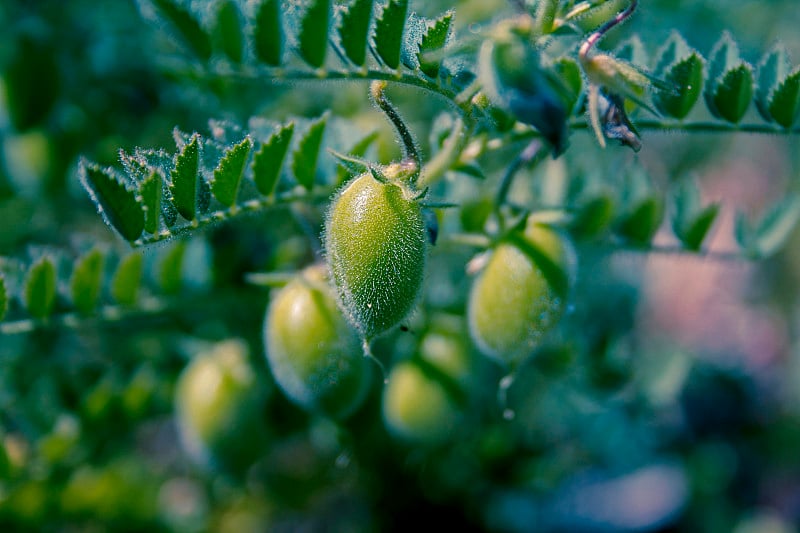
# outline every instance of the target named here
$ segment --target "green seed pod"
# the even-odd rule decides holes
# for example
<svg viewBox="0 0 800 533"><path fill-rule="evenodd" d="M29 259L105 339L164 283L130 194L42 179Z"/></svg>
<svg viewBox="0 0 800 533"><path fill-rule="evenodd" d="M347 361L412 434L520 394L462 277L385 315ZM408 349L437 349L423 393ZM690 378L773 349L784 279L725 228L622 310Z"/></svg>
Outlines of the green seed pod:
<svg viewBox="0 0 800 533"><path fill-rule="evenodd" d="M421 207L399 184L379 182L370 174L363 174L355 179L338 194L329 210L325 235L326 256L342 308L348 318L368 341L396 325L407 316L414 306L423 284L427 234Z"/></svg>
<svg viewBox="0 0 800 533"><path fill-rule="evenodd" d="M468 305L468 317L470 333L478 348L487 355L505 363L516 364L532 352L544 334L556 324L564 309L569 286L574 276L575 261L573 248L568 238L549 226L529 221L524 231L511 234L492 251L487 263L473 284Z"/></svg>
<svg viewBox="0 0 800 533"><path fill-rule="evenodd" d="M441 442L451 435L459 415L459 409L447 387L434 376L424 371L423 367L412 361L406 361L395 366L389 376L383 392L383 415L386 426L392 434L402 439L413 442L433 444Z"/></svg>
<svg viewBox="0 0 800 533"><path fill-rule="evenodd" d="M241 474L263 453L267 440L263 417L264 400L266 396L264 387L247 361L247 347L242 341L231 340L217 344L209 352L198 354L184 370L178 380L175 393L175 411L182 441L192 457L200 464L214 468L221 468L230 473Z"/></svg>
<svg viewBox="0 0 800 533"><path fill-rule="evenodd" d="M368 359L364 357L358 335L349 325L337 306L332 289L326 282L324 268L313 266L282 289L271 302L265 318L264 331L267 362L277 383L289 398L307 411L316 412L340 419L348 416L360 406L368 390L371 378L371 369Z"/></svg>

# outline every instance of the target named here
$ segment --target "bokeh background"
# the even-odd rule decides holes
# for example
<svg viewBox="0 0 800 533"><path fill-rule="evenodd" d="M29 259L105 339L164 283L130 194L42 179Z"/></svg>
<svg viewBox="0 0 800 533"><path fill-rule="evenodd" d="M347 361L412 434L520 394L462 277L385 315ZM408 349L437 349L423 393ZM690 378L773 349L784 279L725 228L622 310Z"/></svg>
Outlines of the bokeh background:
<svg viewBox="0 0 800 533"><path fill-rule="evenodd" d="M387 365L409 356L431 332L448 337L470 368L454 432L445 443L409 442L388 431L381 417L382 387L377 378L364 407L343 423L308 414L290 403L275 386L263 360L262 322L270 291L246 284L247 272L298 269L315 260L318 213L270 213L224 224L188 240L143 251L147 281L142 298L160 305L115 317L87 317L74 324L0 333L0 529L7 531L385 531L435 524L461 530L524 531L622 531L795 532L800 524L800 365L798 298L800 233L775 257L756 263L728 257L736 248L733 225L736 211L757 214L796 186L800 168L798 136L643 132L644 147L638 155L616 146L602 152L585 131L577 131L567 155L517 180L515 195L531 194L529 183L595 171L614 177L632 166L646 170L653 187L665 195L673 182L693 174L706 202L719 201L722 209L705 255L654 253L579 242L579 281L561 328L497 399L503 369L476 354L464 330L463 310L470 280L464 269L475 249L444 243L433 249L423 307L404 328L380 340L374 350ZM281 121L293 116L315 117L327 109L365 131L380 129L382 137L370 157L386 163L399 153L388 125L370 105L363 82L326 82L289 85L192 78L180 69L179 46L134 0L5 1L0 6L0 265L6 273L46 253L66 264L91 246L100 246L114 261L128 250L104 224L76 178L79 158L116 165L119 149L173 146L172 130L207 131L209 118L245 123L253 115ZM705 56L725 29L736 37L744 59L754 64L778 40L800 59L800 12L795 1L647 0L632 19L603 44L611 48L637 32L651 58L675 28ZM510 11L508 2L481 0L453 1L411 1L411 9L429 17L454 7L458 34L469 34ZM443 111L441 103L416 89L397 87L390 93L426 150L433 118ZM183 434L176 416L183 403L199 402L209 420L235 435L210 446ZM194 360L217 355L227 364L182 393L176 383ZM503 157L485 161L489 181L502 171ZM666 221L655 242L669 248L674 242ZM217 371L250 376L249 385L212 375ZM484 188L461 174L466 190ZM181 274L165 275L165 263Z"/></svg>

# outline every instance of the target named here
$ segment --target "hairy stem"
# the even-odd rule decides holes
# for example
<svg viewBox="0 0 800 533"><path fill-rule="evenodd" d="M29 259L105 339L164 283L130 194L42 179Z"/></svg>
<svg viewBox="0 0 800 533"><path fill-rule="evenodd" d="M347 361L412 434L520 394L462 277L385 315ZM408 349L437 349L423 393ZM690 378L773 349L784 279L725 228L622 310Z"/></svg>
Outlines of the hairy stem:
<svg viewBox="0 0 800 533"><path fill-rule="evenodd" d="M586 39L581 46L579 50L579 56L581 60L586 59L586 58L591 50L603 37L610 30L631 16L638 4L638 0L632 0L626 9L619 13L612 19L608 21Z"/></svg>
<svg viewBox="0 0 800 533"><path fill-rule="evenodd" d="M420 188L429 187L439 179L457 162L468 142L470 137L463 119L458 117L454 123L453 127L441 150L423 167L419 181Z"/></svg>
<svg viewBox="0 0 800 533"><path fill-rule="evenodd" d="M290 191L272 196L253 199L242 204L234 205L233 207L199 215L191 223L169 229L165 229L158 233L144 236L132 242L132 246L139 247L170 239L180 234L213 225L243 214L262 211L269 208L283 206L298 202L319 202L327 200L333 192L332 188L326 187L311 193Z"/></svg>
<svg viewBox="0 0 800 533"><path fill-rule="evenodd" d="M514 179L517 174L522 167L531 163L538 162L546 156L547 150L543 149L543 143L535 139L515 158L507 168L503 176L495 197L495 206L498 208L505 204L509 192Z"/></svg>
<svg viewBox="0 0 800 533"><path fill-rule="evenodd" d="M404 160L411 160L416 166L411 178L411 182L414 183L419 175L422 164L416 141L397 110L388 99L385 94L385 89L388 83L383 80L372 81L370 88L370 95L375 103L388 118L395 128L401 140L404 150L403 156Z"/></svg>

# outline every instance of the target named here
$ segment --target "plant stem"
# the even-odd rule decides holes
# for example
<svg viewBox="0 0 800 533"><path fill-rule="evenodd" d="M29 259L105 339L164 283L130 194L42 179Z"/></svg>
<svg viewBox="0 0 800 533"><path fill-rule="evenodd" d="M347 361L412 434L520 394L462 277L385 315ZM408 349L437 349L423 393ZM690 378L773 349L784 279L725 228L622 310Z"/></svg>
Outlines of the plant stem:
<svg viewBox="0 0 800 533"><path fill-rule="evenodd" d="M495 197L495 206L498 208L505 204L510 189L514 179L519 170L524 166L535 162L538 163L547 154L547 150L544 150L542 142L535 138L511 163L507 168L503 176Z"/></svg>
<svg viewBox="0 0 800 533"><path fill-rule="evenodd" d="M612 19L608 21L586 39L581 46L579 50L579 58L582 60L586 59L591 50L602 38L607 32L631 16L638 4L638 0L632 0L626 9L619 13Z"/></svg>
<svg viewBox="0 0 800 533"><path fill-rule="evenodd" d="M371 83L370 88L370 95L374 102L387 117L395 128L401 140L404 149L403 160L411 160L415 165L415 169L411 179L412 183L415 182L421 170L421 157L418 150L416 141L397 110L387 98L384 91L387 85L386 80L376 80Z"/></svg>
<svg viewBox="0 0 800 533"><path fill-rule="evenodd" d="M230 208L199 215L195 220L180 226L164 230L158 233L144 236L130 243L134 247L139 247L171 239L183 233L210 226L243 214L257 212L273 207L277 207L299 202L317 202L327 200L333 192L331 188L326 187L312 193L291 191L271 196L252 199L242 204L236 204Z"/></svg>
<svg viewBox="0 0 800 533"><path fill-rule="evenodd" d="M468 142L470 138L464 120L459 116L455 121L450 134L445 141L440 151L422 169L418 184L420 188L428 187L440 179L445 173L449 169L457 162Z"/></svg>

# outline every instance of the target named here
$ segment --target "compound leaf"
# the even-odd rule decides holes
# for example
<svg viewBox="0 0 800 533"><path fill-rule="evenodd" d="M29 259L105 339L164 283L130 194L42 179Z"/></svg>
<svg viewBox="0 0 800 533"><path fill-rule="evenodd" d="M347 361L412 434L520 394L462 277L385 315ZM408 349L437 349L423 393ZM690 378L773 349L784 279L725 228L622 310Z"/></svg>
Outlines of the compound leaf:
<svg viewBox="0 0 800 533"><path fill-rule="evenodd" d="M121 259L111 280L110 285L110 293L112 298L121 305L133 305L136 301L141 281L143 270L143 254L136 252L132 252Z"/></svg>
<svg viewBox="0 0 800 533"><path fill-rule="evenodd" d="M100 293L104 262L104 256L99 249L95 248L89 251L78 259L75 263L70 282L70 290L73 303L76 309L82 313L87 314L91 313L96 307Z"/></svg>
<svg viewBox="0 0 800 533"><path fill-rule="evenodd" d="M308 190L312 189L315 178L318 157L326 125L327 115L324 115L312 123L308 130L298 143L298 147L293 155L292 166L293 173L297 181Z"/></svg>
<svg viewBox="0 0 800 533"><path fill-rule="evenodd" d="M199 22L191 12L182 6L171 0L153 0L154 4L158 7L162 15L169 21L192 52L205 62L210 59L212 52L211 39Z"/></svg>
<svg viewBox="0 0 800 533"><path fill-rule="evenodd" d="M107 224L117 230L124 239L132 241L140 236L144 228L144 211L134 192L126 187L111 170L104 170L94 165L84 164L82 168L81 179L83 185L97 206Z"/></svg>
<svg viewBox="0 0 800 533"><path fill-rule="evenodd" d="M281 65L283 42L284 38L281 21L279 0L263 0L256 6L254 25L254 48L257 58L268 65L277 66Z"/></svg>
<svg viewBox="0 0 800 533"><path fill-rule="evenodd" d="M408 0L390 0L383 10L380 17L376 22L375 33L374 37L375 49L383 62L391 69L397 69L400 62L402 44L408 6Z"/></svg>
<svg viewBox="0 0 800 533"><path fill-rule="evenodd" d="M52 312L55 304L56 294L56 269L51 259L47 257L43 257L33 264L28 272L24 286L24 299L25 305L28 311L34 318L41 319L47 318Z"/></svg>
<svg viewBox="0 0 800 533"><path fill-rule="evenodd" d="M353 0L343 11L341 17L341 23L338 30L341 44L348 59L356 65L361 67L365 62L369 28L372 12L373 0Z"/></svg>
<svg viewBox="0 0 800 533"><path fill-rule="evenodd" d="M252 144L249 138L245 138L239 143L227 150L214 171L214 178L211 187L212 192L219 202L228 207L233 206L236 202L240 185L244 172Z"/></svg>
<svg viewBox="0 0 800 533"><path fill-rule="evenodd" d="M182 149L176 154L174 167L170 173L171 181L170 191L172 195L172 201L179 214L190 221L195 219L198 207L198 191L200 151L199 135L194 134L189 142L184 145Z"/></svg>
<svg viewBox="0 0 800 533"><path fill-rule="evenodd" d="M319 68L324 64L327 49L331 7L330 0L311 0L300 21L299 40L299 51L302 58L312 67Z"/></svg>

